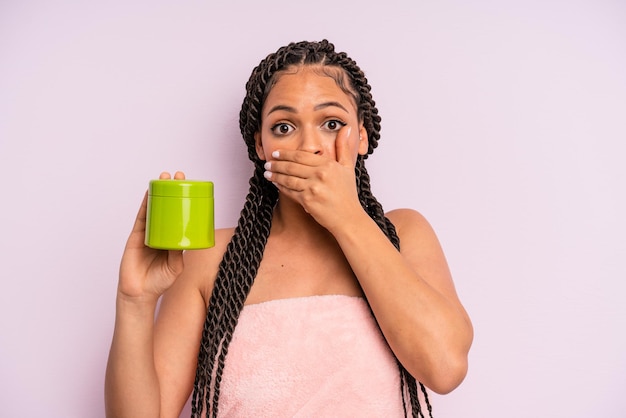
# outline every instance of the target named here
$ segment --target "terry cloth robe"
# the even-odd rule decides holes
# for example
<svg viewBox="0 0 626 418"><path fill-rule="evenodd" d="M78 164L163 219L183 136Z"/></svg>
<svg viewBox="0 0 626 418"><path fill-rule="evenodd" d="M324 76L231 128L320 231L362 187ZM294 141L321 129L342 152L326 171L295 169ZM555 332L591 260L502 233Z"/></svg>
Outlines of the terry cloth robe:
<svg viewBox="0 0 626 418"><path fill-rule="evenodd" d="M219 404L219 417L334 417L404 417L400 387L400 373L396 360L381 333L365 300L361 298L341 295L326 295L275 300L246 306L242 311L229 348L222 377Z"/></svg>

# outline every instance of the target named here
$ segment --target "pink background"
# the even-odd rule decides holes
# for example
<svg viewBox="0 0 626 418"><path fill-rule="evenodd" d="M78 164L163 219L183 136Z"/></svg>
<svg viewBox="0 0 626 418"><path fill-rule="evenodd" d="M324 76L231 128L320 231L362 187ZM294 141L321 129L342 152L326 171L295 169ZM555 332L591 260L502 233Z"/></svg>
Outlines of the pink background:
<svg viewBox="0 0 626 418"><path fill-rule="evenodd" d="M216 189L216 224L221 227L234 224L242 205L251 171L238 130L237 118L247 76L262 57L288 41L327 38L354 57L368 74L383 120L382 141L369 162L374 192L386 208L413 207L425 214L438 232L447 253L459 292L473 319L476 331L467 380L453 394L433 397L436 417L626 417L626 305L622 301L626 285L625 171L626 141L626 4L619 0L439 1L233 1L229 2L145 0L79 1L7 0L0 2L0 166L4 177L1 183L0 294L0 417L103 417L103 377L112 331L118 262L146 184L162 170L185 170L190 178L214 180Z"/></svg>

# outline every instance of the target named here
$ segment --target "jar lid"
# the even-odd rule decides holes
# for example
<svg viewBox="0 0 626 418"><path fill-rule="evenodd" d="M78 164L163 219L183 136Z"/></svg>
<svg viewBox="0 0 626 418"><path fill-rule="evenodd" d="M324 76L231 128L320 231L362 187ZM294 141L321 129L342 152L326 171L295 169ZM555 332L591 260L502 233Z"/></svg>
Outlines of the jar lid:
<svg viewBox="0 0 626 418"><path fill-rule="evenodd" d="M187 180L163 179L151 180L149 184L149 195L153 196L176 197L207 198L213 198L213 183L209 181Z"/></svg>

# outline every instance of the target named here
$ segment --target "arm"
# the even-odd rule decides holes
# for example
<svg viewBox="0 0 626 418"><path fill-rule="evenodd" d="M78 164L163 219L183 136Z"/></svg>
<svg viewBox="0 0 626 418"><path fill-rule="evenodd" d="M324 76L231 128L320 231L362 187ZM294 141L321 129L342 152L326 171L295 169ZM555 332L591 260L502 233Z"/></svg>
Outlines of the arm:
<svg viewBox="0 0 626 418"><path fill-rule="evenodd" d="M204 264L195 259L202 257L201 251L185 252L185 271L164 294L155 320L156 301L131 300L123 294L118 294L114 335L108 362L105 388L107 417L178 417L192 389L201 334L206 312L204 297L195 282L198 277L202 277L201 268Z"/></svg>
<svg viewBox="0 0 626 418"><path fill-rule="evenodd" d="M144 197L132 231L128 239L120 267L120 275L117 292L115 325L105 379L105 404L107 417L143 416L158 417L160 413L160 391L158 379L154 365L154 318L159 297L174 281L183 269L182 253L152 250L144 245L143 240L146 220L147 196Z"/></svg>
<svg viewBox="0 0 626 418"><path fill-rule="evenodd" d="M435 234L426 220L417 212L410 210L397 210L387 215L396 226L401 242L401 252L397 251L371 218L364 212L346 219L342 227L331 231L336 238L358 279L384 335L394 353L411 374L434 391L440 393L450 392L461 383L467 373L467 357L473 336L472 324L457 296L445 258Z"/></svg>
<svg viewBox="0 0 626 418"><path fill-rule="evenodd" d="M117 295L115 328L108 361L105 382L105 405L107 417L144 417L177 416L186 398L181 401L193 381L194 354L197 350L205 309L204 300L196 282L199 275L198 264L193 256L185 255L185 262L181 251L159 251L146 247L143 242L145 233L146 201L145 196L122 257ZM164 294L156 323L155 316L158 299ZM190 375L191 383L174 387ZM178 412L172 412L177 404L181 404Z"/></svg>
<svg viewBox="0 0 626 418"><path fill-rule="evenodd" d="M203 280L209 277L215 277L215 273L208 273L206 259L213 259L214 249L185 252L185 271L172 287L163 296L155 324L154 345L154 364L160 383L161 407L161 417L167 417L178 418L192 390L195 377L198 355L206 313L205 293L202 287L212 281Z"/></svg>
<svg viewBox="0 0 626 418"><path fill-rule="evenodd" d="M105 380L105 408L107 417L158 417L160 413L160 400L159 385L154 366L153 353L153 320L156 307L156 301L136 302L126 300L123 296L118 295L116 306L115 330L109 354Z"/></svg>
<svg viewBox="0 0 626 418"><path fill-rule="evenodd" d="M401 252L396 249L376 224L361 207L355 186L354 161L359 136L346 127L339 132L335 140L336 154L327 156L301 151L282 150L273 156L277 159L266 166L268 179L274 182L281 193L298 202L320 224L333 234L343 251L366 295L383 333L395 355L412 375L436 392L445 393L455 388L466 376L468 352L473 338L472 325L457 296L446 261L436 236L427 221L415 211L403 210L390 213L389 217L396 226L401 242Z"/></svg>

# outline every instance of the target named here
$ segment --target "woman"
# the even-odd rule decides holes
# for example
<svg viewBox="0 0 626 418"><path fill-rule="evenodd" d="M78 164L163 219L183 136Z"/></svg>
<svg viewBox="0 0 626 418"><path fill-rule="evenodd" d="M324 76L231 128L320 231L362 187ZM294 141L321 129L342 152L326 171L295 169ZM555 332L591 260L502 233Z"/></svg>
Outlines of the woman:
<svg viewBox="0 0 626 418"><path fill-rule="evenodd" d="M115 329L106 376L107 416L177 417L193 389L193 415L228 416L394 416L431 414L425 386L438 393L447 393L459 385L467 373L467 357L473 336L471 322L457 296L443 252L429 223L415 210L401 209L385 213L371 193L364 161L378 144L380 121L367 80L355 62L326 41L291 43L265 58L252 72L240 114L240 129L255 167L247 199L236 228L217 230L215 248L185 252L153 250L144 246L146 202L145 197L121 261ZM162 295L158 316L153 319ZM179 171L174 178L185 178Z"/></svg>

